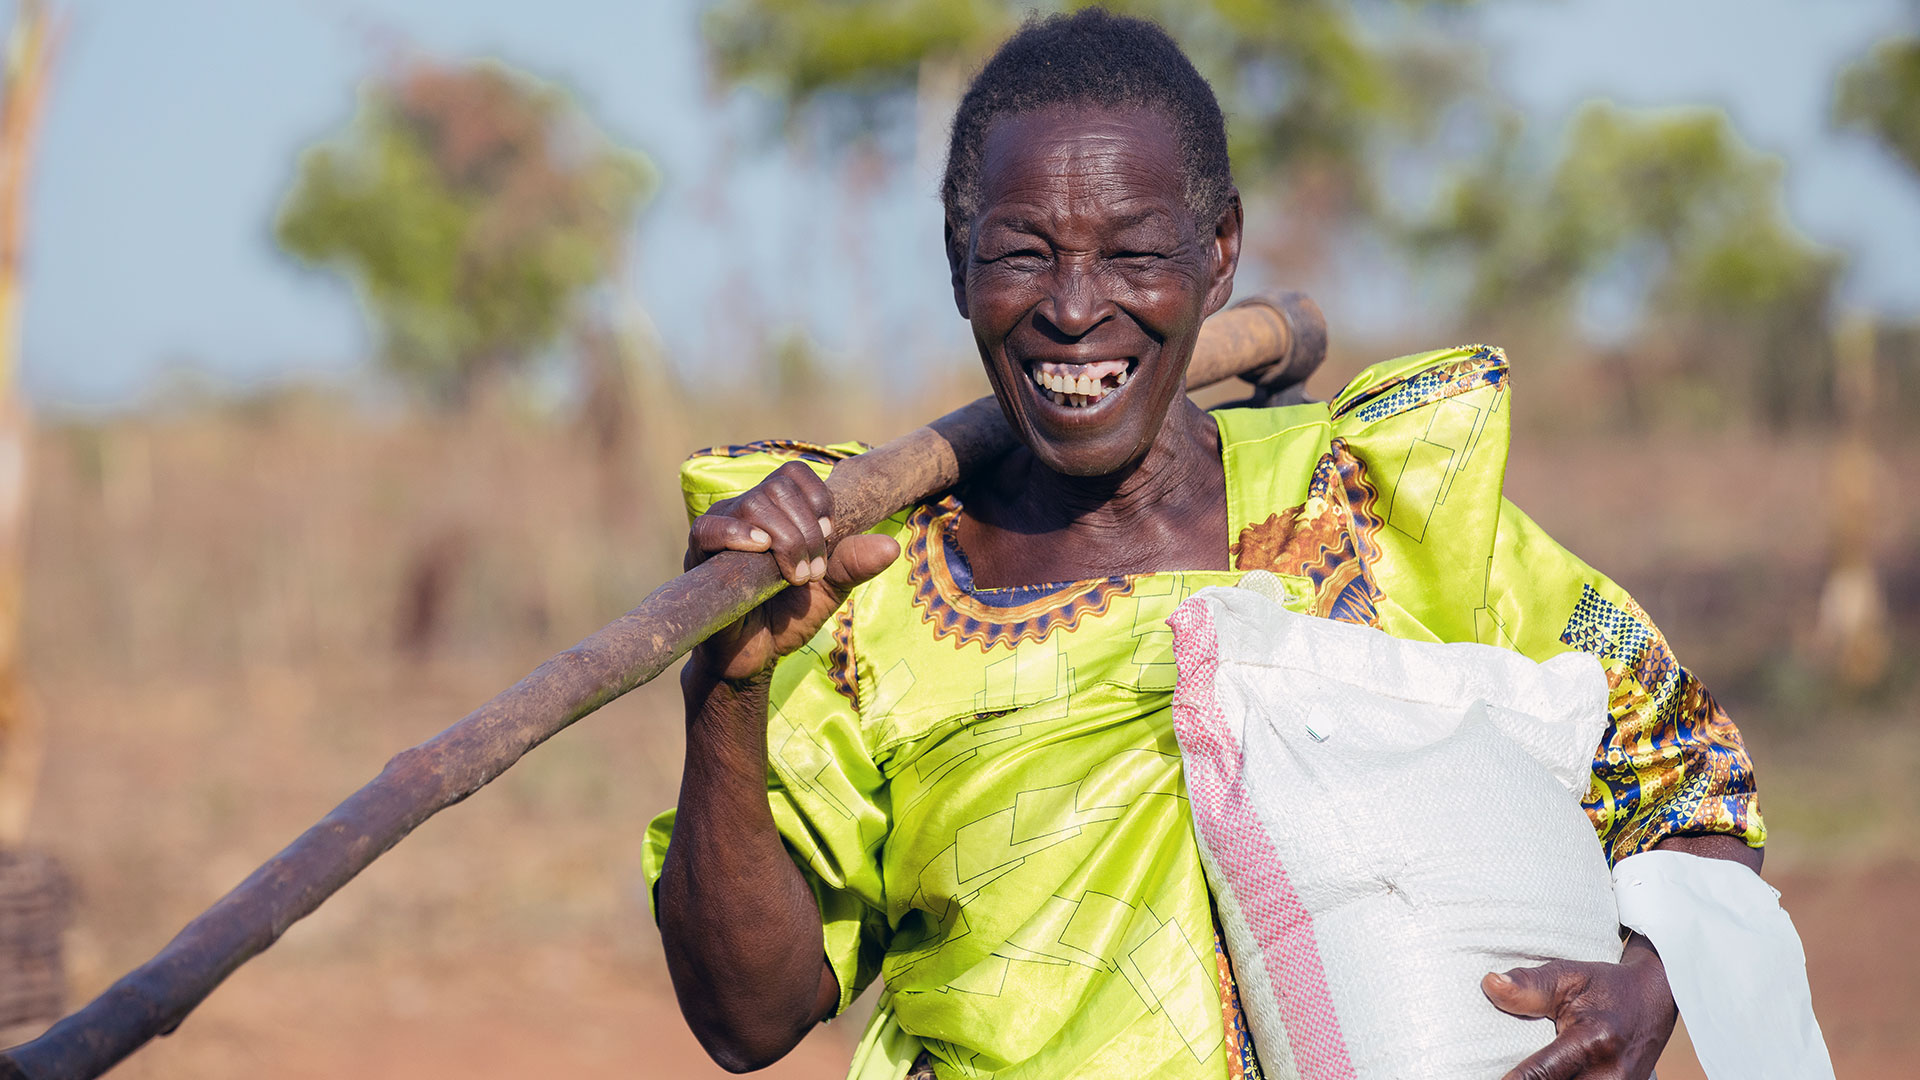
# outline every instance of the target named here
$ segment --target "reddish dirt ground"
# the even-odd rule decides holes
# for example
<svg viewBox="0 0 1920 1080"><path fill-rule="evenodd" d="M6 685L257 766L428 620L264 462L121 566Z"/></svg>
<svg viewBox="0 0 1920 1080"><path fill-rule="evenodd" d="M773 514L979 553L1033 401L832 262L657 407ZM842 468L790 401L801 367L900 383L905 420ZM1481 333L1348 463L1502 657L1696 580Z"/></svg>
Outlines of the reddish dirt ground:
<svg viewBox="0 0 1920 1080"><path fill-rule="evenodd" d="M593 1079L720 1076L683 1026L669 994L649 977L611 972L590 957L558 947L509 958L477 956L412 972L385 965L262 962L238 975L173 1037L155 1044L112 1075L127 1080L189 1076L209 1080L273 1075L295 1080L349 1076L372 1080L548 1076ZM1911 1010L1920 997L1920 865L1905 864L1830 875L1791 874L1776 882L1804 937L1815 1000L1838 1074L1844 1080L1906 1080L1920 1074L1920 1031ZM793 1079L842 1077L855 1029L830 1024L763 1076ZM1694 1080L1703 1076L1682 1031L1660 1064L1662 1080Z"/></svg>
<svg viewBox="0 0 1920 1080"><path fill-rule="evenodd" d="M331 969L245 972L206 1005L174 1036L156 1043L110 1074L118 1080L171 1077L243 1078L399 1080L552 1077L558 1078L715 1077L727 1075L710 1062L681 1021L670 994L648 981L623 981L549 954L546 979L507 973L477 957L471 966L375 977L357 965ZM838 1030L828 1026L763 1075L778 1080L843 1077L851 1047Z"/></svg>

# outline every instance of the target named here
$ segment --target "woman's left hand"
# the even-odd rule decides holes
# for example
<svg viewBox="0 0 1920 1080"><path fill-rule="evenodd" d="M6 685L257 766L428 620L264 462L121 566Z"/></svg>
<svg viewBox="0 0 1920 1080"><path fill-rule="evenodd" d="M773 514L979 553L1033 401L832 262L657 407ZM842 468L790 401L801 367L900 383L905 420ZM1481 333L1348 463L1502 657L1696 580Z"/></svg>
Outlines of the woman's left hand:
<svg viewBox="0 0 1920 1080"><path fill-rule="evenodd" d="M1636 934L1629 940L1621 963L1559 961L1484 976L1481 987L1491 1002L1504 1011L1517 1016L1552 1018L1558 1033L1554 1041L1515 1067L1502 1080L1648 1080L1675 1026L1677 1011L1658 955L1647 940Z"/></svg>

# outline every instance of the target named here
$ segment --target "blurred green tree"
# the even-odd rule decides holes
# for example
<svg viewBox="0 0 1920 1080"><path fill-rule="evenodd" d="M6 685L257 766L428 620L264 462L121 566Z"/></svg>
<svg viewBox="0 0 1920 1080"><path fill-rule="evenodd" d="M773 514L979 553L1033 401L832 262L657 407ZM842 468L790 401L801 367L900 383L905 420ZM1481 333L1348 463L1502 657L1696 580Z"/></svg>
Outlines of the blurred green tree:
<svg viewBox="0 0 1920 1080"><path fill-rule="evenodd" d="M1841 72L1836 91L1832 118L1839 127L1860 131L1874 138L1905 165L1910 178L1920 182L1920 35L1888 38ZM1872 365L1881 384L1871 396L1906 418L1920 416L1920 320L1883 315L1878 319L1876 357Z"/></svg>
<svg viewBox="0 0 1920 1080"><path fill-rule="evenodd" d="M1841 75L1835 105L1835 118L1842 126L1863 130L1875 136L1920 178L1920 36L1888 40L1877 45L1868 56L1848 67Z"/></svg>
<svg viewBox="0 0 1920 1080"><path fill-rule="evenodd" d="M1249 250L1283 277L1310 276L1355 228L1370 229L1396 247L1466 270L1465 321L1498 336L1541 323L1564 335L1580 300L1597 287L1624 280L1641 286L1629 323L1609 336L1642 352L1680 355L1674 366L1713 384L1702 397L1725 403L1728 382L1751 392L1744 404L1776 423L1828 415L1833 397L1829 307L1841 260L1802 238L1783 212L1779 162L1748 147L1720 110L1707 109L1629 111L1599 102L1578 115L1557 161L1549 158L1483 78L1480 54L1444 18L1464 0L1419 0L1361 5L1329 0L1106 0L1105 7L1155 19L1175 35L1214 85L1230 118L1231 151L1243 194L1278 203L1249 236ZM944 122L968 70L1014 27L1029 4L996 0L716 0L703 27L720 78L763 88L789 119L819 113L864 136L899 114L880 105L919 94L922 149L932 135L944 145ZM1383 183L1442 131L1479 129L1483 144L1430 209L1386 196ZM1040 10L1081 8L1079 0L1052 0ZM928 109L926 96L943 93L950 99Z"/></svg>
<svg viewBox="0 0 1920 1080"><path fill-rule="evenodd" d="M350 278L379 333L381 360L401 380L440 404L462 405L480 383L521 368L565 329L577 297L615 270L636 213L656 182L654 171L642 154L614 145L562 90L493 61L448 64L416 59L370 83L346 132L305 152L277 223L277 239L286 250L308 262L337 270Z"/></svg>
<svg viewBox="0 0 1920 1080"><path fill-rule="evenodd" d="M1425 134L1447 105L1475 86L1474 63L1453 49L1418 35L1382 33L1379 25L1364 28L1350 5L1332 0L1105 0L1109 9L1155 19L1175 35L1214 85L1230 118L1231 154L1246 194L1287 193L1293 242L1324 236L1327 225L1372 220L1381 213L1376 173L1382 141ZM813 110L854 115L862 135L889 115L875 104L914 94L959 94L967 72L1012 30L1025 11L1086 7L1085 2L1035 3L1001 0L721 0L706 16L704 29L713 63L722 79L758 86L770 94L790 119ZM944 151L944 125L953 100L922 111L922 125L937 127Z"/></svg>
<svg viewBox="0 0 1920 1080"><path fill-rule="evenodd" d="M1697 372L1720 381L1750 368L1749 386L1760 413L1776 424L1827 413L1832 404L1832 362L1827 327L1841 259L1798 234L1786 217L1781 190L1782 163L1747 146L1721 110L1709 108L1626 109L1600 101L1585 107L1570 126L1558 161L1545 169L1527 155L1514 123L1486 156L1470 165L1448 186L1432 219L1411 232L1423 252L1465 257L1472 281L1466 308L1471 322L1529 320L1562 329L1586 290L1620 275L1645 284L1642 295L1631 298L1652 332L1691 354Z"/></svg>

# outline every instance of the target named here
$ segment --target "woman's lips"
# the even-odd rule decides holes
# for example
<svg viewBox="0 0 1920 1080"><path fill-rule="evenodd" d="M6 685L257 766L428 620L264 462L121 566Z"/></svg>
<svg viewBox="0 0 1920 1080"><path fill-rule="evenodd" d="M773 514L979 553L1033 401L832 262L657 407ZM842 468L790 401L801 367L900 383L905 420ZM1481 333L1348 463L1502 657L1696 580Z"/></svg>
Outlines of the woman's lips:
<svg viewBox="0 0 1920 1080"><path fill-rule="evenodd" d="M1051 361L1033 362L1028 365L1029 376L1042 396L1057 405L1069 408L1086 408L1097 404L1126 384L1132 378L1134 361L1129 358L1081 363L1068 363Z"/></svg>

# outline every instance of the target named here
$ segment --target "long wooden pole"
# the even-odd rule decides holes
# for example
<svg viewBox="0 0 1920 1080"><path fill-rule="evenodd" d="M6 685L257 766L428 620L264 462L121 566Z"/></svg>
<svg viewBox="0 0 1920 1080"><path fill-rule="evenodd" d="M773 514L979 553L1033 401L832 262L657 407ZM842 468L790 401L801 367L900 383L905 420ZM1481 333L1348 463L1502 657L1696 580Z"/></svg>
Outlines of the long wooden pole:
<svg viewBox="0 0 1920 1080"><path fill-rule="evenodd" d="M722 553L662 586L625 615L543 664L513 686L428 741L395 755L380 773L185 927L163 950L37 1038L0 1055L0 1080L92 1080L157 1035L171 1033L215 987L429 817L476 792L534 748L572 723L661 673L687 651L785 586L774 560L764 553ZM982 398L887 444L837 464L829 479L836 536L864 532L900 509L937 494L1012 447L1015 440L994 398ZM1301 293L1242 302L1206 323L1187 380L1192 388L1239 376L1269 387L1278 379L1304 380L1324 357L1325 331L1318 308Z"/></svg>

